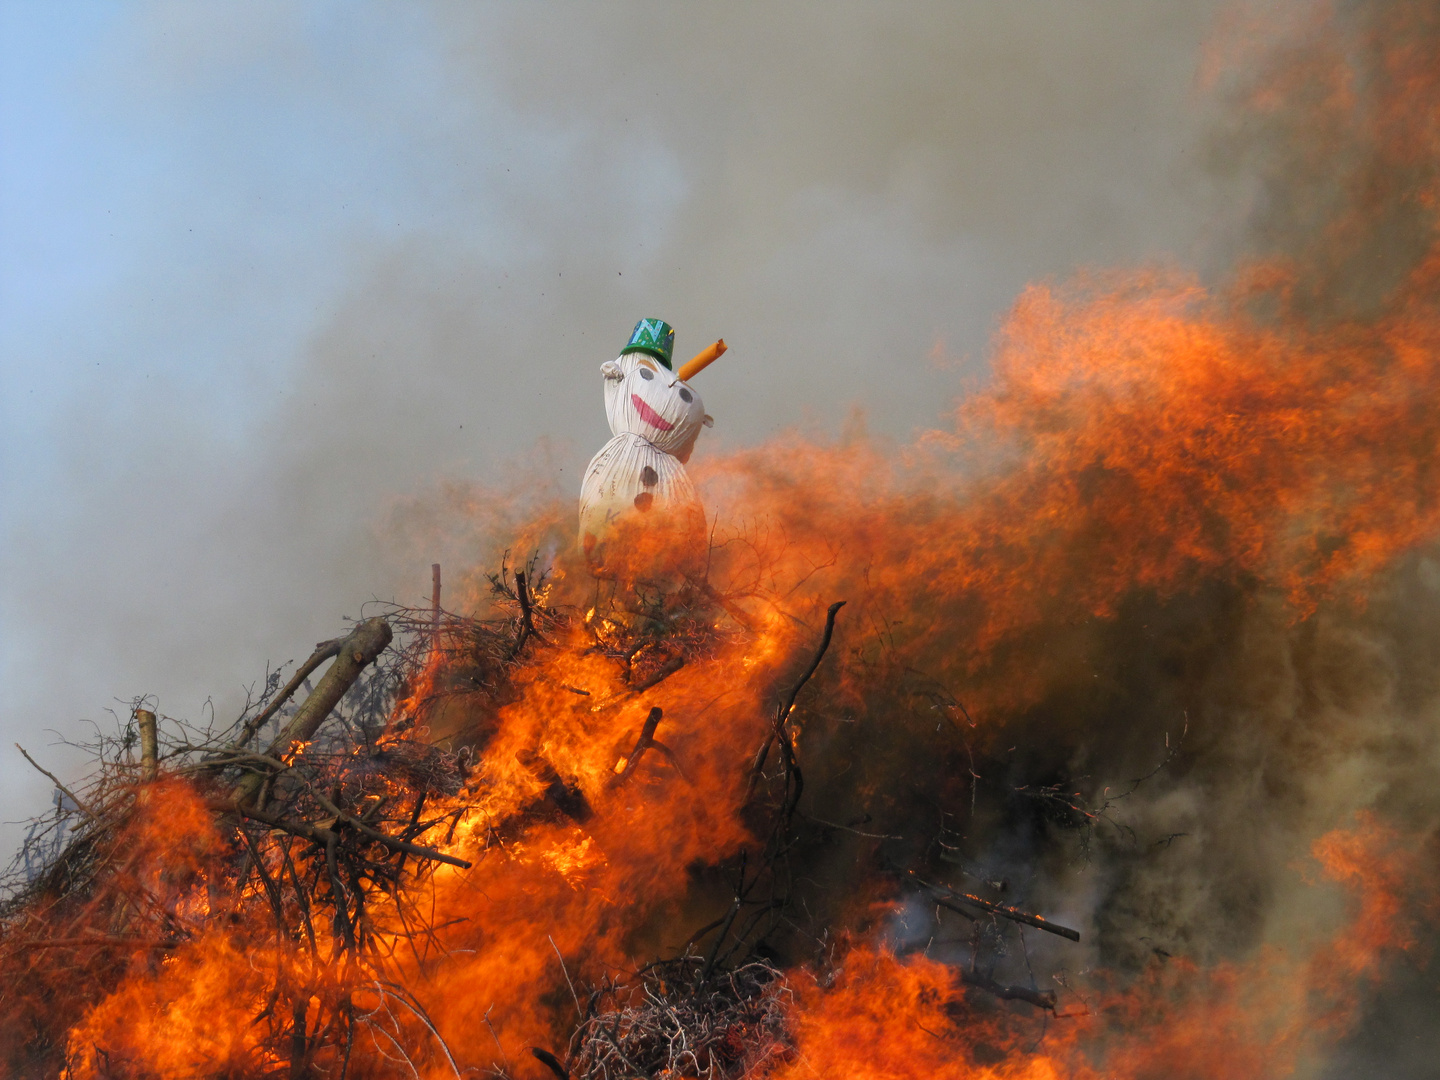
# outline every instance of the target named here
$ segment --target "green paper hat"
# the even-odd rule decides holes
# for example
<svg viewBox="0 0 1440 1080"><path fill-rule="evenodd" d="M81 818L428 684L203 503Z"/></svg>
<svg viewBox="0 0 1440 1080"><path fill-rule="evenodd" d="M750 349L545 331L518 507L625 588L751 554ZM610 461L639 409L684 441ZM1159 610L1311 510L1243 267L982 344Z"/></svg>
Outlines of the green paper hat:
<svg viewBox="0 0 1440 1080"><path fill-rule="evenodd" d="M669 324L659 319L641 319L637 324L626 347L621 350L621 355L632 352L643 352L656 358L668 369L672 369L674 330Z"/></svg>

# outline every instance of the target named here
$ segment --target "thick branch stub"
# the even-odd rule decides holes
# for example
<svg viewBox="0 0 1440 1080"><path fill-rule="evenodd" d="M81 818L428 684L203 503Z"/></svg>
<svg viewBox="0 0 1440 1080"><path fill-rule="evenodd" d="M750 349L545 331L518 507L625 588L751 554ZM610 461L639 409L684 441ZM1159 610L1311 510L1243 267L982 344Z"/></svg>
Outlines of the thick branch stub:
<svg viewBox="0 0 1440 1080"><path fill-rule="evenodd" d="M311 740L319 727L366 667L376 659L392 641L393 633L385 618L377 617L361 622L340 645L335 660L312 693L300 707L282 732L268 748L267 756L284 758L295 744Z"/></svg>
<svg viewBox="0 0 1440 1080"><path fill-rule="evenodd" d="M297 744L311 741L320 726L367 666L377 658L391 642L393 633L385 618L377 617L361 622L336 647L334 661L308 698L304 701L281 733L266 750L266 756L284 760ZM237 786L235 795L236 803L247 804L253 801L263 785L265 777L259 773L246 776Z"/></svg>
<svg viewBox="0 0 1440 1080"><path fill-rule="evenodd" d="M135 716L138 726L141 755L141 781L145 783L154 782L158 777L158 734L156 714L152 710L142 709L135 709Z"/></svg>
<svg viewBox="0 0 1440 1080"><path fill-rule="evenodd" d="M295 672L287 684L275 697L267 707L245 724L231 749L243 749L290 698L310 674L324 662L336 656L347 639L342 637L319 643L312 654Z"/></svg>

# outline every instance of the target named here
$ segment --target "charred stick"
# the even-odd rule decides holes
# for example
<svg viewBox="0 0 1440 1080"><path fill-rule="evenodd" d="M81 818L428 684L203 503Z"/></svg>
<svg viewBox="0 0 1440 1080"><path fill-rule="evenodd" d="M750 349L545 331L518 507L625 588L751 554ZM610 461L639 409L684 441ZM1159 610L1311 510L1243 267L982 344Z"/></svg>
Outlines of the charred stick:
<svg viewBox="0 0 1440 1080"><path fill-rule="evenodd" d="M829 606L821 642L814 658L800 679L793 687L776 723L782 724L789 715L800 692L818 668L831 642L838 612L847 602L842 600L833 603Z"/></svg>
<svg viewBox="0 0 1440 1080"><path fill-rule="evenodd" d="M700 984L706 983L720 955L720 951L739 912L746 894L745 877L748 861L748 853L742 850L741 854L739 879L736 886L733 902L700 972Z"/></svg>
<svg viewBox="0 0 1440 1080"><path fill-rule="evenodd" d="M511 660L518 656L529 637L533 637L545 644L549 643L534 626L532 604L524 572L517 571L515 575L516 585L516 594L521 610L522 623L518 636L506 659Z"/></svg>
<svg viewBox="0 0 1440 1080"><path fill-rule="evenodd" d="M682 779L687 785L690 781L688 776L683 769L677 756L673 750L659 740L651 738L650 747L663 754Z"/></svg>
<svg viewBox="0 0 1440 1080"><path fill-rule="evenodd" d="M367 838L384 845L396 851L466 869L473 865L468 861L379 832L350 815L340 811L327 799L316 793L317 801L340 822L353 828ZM256 807L233 804L220 807L224 810L230 810L325 847L333 837L338 839L338 834L332 829L284 818L267 812Z"/></svg>
<svg viewBox="0 0 1440 1080"><path fill-rule="evenodd" d="M700 940L711 931L717 928L726 921L726 916L721 916L706 924L693 933L685 943L681 950L682 955L688 952L689 948Z"/></svg>
<svg viewBox="0 0 1440 1080"><path fill-rule="evenodd" d="M422 788L416 800L409 823L403 834L403 839L410 840L419 835L434 825L435 821L429 822L424 828L419 825L421 814L428 795L428 788Z"/></svg>
<svg viewBox="0 0 1440 1080"><path fill-rule="evenodd" d="M341 819L344 823L355 828L365 836L398 852L464 869L470 869L473 864L466 860L423 846L414 844L405 840L382 833L367 826L348 815L343 815Z"/></svg>
<svg viewBox="0 0 1440 1080"><path fill-rule="evenodd" d="M561 1080L570 1080L570 1073L554 1054L542 1048L533 1046L529 1048L533 1056L543 1064Z"/></svg>
<svg viewBox="0 0 1440 1080"><path fill-rule="evenodd" d="M1042 1009L1052 1011L1056 1009L1057 997L1055 991L1039 991L1017 986L1007 986L973 972L962 970L961 977L964 984L976 987L1004 1000L1016 1000L1023 1001Z"/></svg>
<svg viewBox="0 0 1440 1080"><path fill-rule="evenodd" d="M450 815L450 824L447 831L444 843L448 844L452 841L459 822L466 812L468 807L462 806Z"/></svg>
<svg viewBox="0 0 1440 1080"><path fill-rule="evenodd" d="M238 830L247 847L251 862L271 904L279 932L283 935L285 930L283 898L278 887L265 867L257 846L247 830L242 828Z"/></svg>
<svg viewBox="0 0 1440 1080"><path fill-rule="evenodd" d="M470 869L472 864L465 860L391 836L373 828L354 816L343 811L330 800L318 792L313 792L318 803L328 812L334 815L339 823L343 823L370 839L389 847L395 851L452 865L462 869Z"/></svg>
<svg viewBox="0 0 1440 1080"><path fill-rule="evenodd" d="M213 808L222 811L233 811L246 818L258 821L271 827L309 841L321 847L325 846L333 839L339 839L331 829L282 817L254 807L235 804L222 804Z"/></svg>
<svg viewBox="0 0 1440 1080"><path fill-rule="evenodd" d="M347 1080L349 1063L351 1058L355 1025L353 1003L351 997L347 992L343 1000L342 1009L346 1017L346 1036L339 1080Z"/></svg>
<svg viewBox="0 0 1440 1080"><path fill-rule="evenodd" d="M308 1026L307 1017L308 993L298 994L292 1005L292 1023L290 1057L290 1080L300 1080L304 1077L308 1046Z"/></svg>
<svg viewBox="0 0 1440 1080"><path fill-rule="evenodd" d="M522 617L530 635L535 637L543 643L548 644L547 639L536 629L533 619L533 608L527 579L523 572L516 572L517 594L522 612Z"/></svg>
<svg viewBox="0 0 1440 1080"><path fill-rule="evenodd" d="M538 753L523 749L515 754L516 759L536 780L545 785L544 795L548 798L564 813L574 821L582 824L593 815L593 811L582 789L565 782L551 763Z"/></svg>
<svg viewBox="0 0 1440 1080"><path fill-rule="evenodd" d="M597 712L614 707L627 700L650 689L664 681L684 667L685 657L677 655L670 658L642 681L606 697L591 707L591 712ZM587 696L589 692L579 691Z"/></svg>
<svg viewBox="0 0 1440 1080"><path fill-rule="evenodd" d="M719 958L720 951L739 912L742 904L741 897L737 894L724 920L701 970L700 979L702 983L708 980L710 974Z"/></svg>
<svg viewBox="0 0 1440 1080"><path fill-rule="evenodd" d="M964 895L961 902L975 905L986 911L1018 923L1026 924L1053 934L1078 942L1080 938L1079 932L1017 909L983 900L977 897ZM964 910L959 904L941 897L935 897L936 902L946 908L974 919L973 913Z"/></svg>
<svg viewBox="0 0 1440 1080"><path fill-rule="evenodd" d="M973 919L973 914L957 905L965 903L1016 922L1032 926L1076 942L1080 941L1080 932L1007 905L1000 904L969 894L959 893L944 886L926 882L912 871L908 874L915 882L935 894L936 902L942 906Z"/></svg>
<svg viewBox="0 0 1440 1080"><path fill-rule="evenodd" d="M301 912L312 956L318 956L318 946L311 918L308 891L302 884L290 853L291 844L287 841L283 844L277 844L284 859L285 866L289 872Z"/></svg>
<svg viewBox="0 0 1440 1080"><path fill-rule="evenodd" d="M348 909L348 897L340 878L337 850L338 846L338 836L330 831L325 844L326 864L331 885L335 921L340 931L345 947L353 953L355 945L353 930Z"/></svg>
<svg viewBox="0 0 1440 1080"><path fill-rule="evenodd" d="M774 917L785 907L788 901L780 897L763 903L752 916L744 927L736 936L735 944L721 957L720 964L726 964L734 954L744 946L749 937L767 916ZM774 929L774 922L757 940L757 943L764 940Z"/></svg>
<svg viewBox="0 0 1440 1080"><path fill-rule="evenodd" d="M618 787L627 782L634 773L641 758L647 750L655 746L654 733L663 715L663 710L659 707L652 707L642 727L641 732L630 754L626 757L621 771L613 776L608 783L611 788Z"/></svg>
<svg viewBox="0 0 1440 1080"><path fill-rule="evenodd" d="M837 613L847 601L839 601L830 605L820 645L811 663L791 690L787 700L778 708L776 718L766 739L757 753L752 768L747 789L746 802L752 796L763 770L771 747L775 740L783 734L788 719L800 692L818 668L831 642Z"/></svg>
<svg viewBox="0 0 1440 1080"><path fill-rule="evenodd" d="M788 829L804 789L804 778L788 731L782 731L779 737L780 744L785 766L786 784L790 791L789 795L785 802L782 819Z"/></svg>

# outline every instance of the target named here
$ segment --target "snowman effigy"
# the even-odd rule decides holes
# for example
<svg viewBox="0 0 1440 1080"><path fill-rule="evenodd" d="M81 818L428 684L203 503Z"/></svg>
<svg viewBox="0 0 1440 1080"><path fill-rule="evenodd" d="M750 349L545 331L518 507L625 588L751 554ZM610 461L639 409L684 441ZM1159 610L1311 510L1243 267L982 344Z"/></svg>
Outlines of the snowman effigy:
<svg viewBox="0 0 1440 1080"><path fill-rule="evenodd" d="M590 462L583 481L580 502L580 543L591 572L600 578L661 579L674 570L691 577L703 566L706 516L685 469L701 429L714 423L688 380L726 350L723 338L675 372L672 368L674 330L660 319L641 319L618 357L601 365L606 410L612 437Z"/></svg>

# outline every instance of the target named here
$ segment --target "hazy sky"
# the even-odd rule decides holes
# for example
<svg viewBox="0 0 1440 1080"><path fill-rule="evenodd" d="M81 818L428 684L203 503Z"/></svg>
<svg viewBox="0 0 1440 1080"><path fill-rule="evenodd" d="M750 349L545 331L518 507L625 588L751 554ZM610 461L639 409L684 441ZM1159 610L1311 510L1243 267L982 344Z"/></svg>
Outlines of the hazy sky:
<svg viewBox="0 0 1440 1080"><path fill-rule="evenodd" d="M223 716L266 663L302 656L372 595L416 602L428 588L430 554L386 545L383 526L396 502L452 479L494 482L544 468L578 491L578 471L607 437L598 372L642 315L671 320L684 357L723 334L733 351L696 382L716 423L696 450L754 442L793 424L834 431L857 403L873 428L902 438L940 419L966 380L983 375L988 337L1023 284L1085 266L1168 260L1203 269L1220 261L1246 221L1246 180L1216 157L1216 106L1197 88L1196 71L1218 7L1208 0L755 4L96 3L0 0L0 676L0 816L12 819L45 807L50 788L8 749L12 741L73 770L54 733L75 739L117 699L155 693L164 713L196 717L210 695Z"/></svg>

